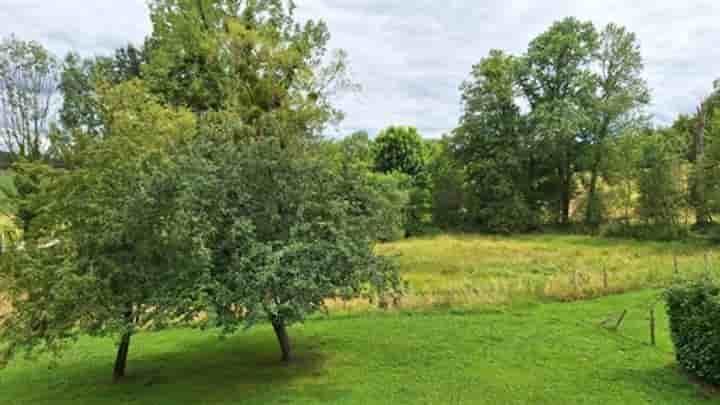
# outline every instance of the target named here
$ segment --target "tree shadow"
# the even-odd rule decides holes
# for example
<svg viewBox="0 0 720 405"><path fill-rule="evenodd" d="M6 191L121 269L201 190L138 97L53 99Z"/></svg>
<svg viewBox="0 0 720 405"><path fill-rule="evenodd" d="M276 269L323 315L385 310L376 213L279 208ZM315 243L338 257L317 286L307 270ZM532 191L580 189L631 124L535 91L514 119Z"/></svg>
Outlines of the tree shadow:
<svg viewBox="0 0 720 405"><path fill-rule="evenodd" d="M114 349L111 340L101 345L109 352L100 359L96 356L68 362L60 360L56 367L46 368L44 362L29 364L14 372L13 383L26 385L15 389L18 393L18 403L192 403L224 403L231 398L272 398L271 394L287 389L298 379L321 378L326 375L325 369L326 357L321 351L325 341L321 338L298 335L293 339L295 358L289 365L280 361L280 353L273 336L263 329L262 333L238 334L225 339L209 333L202 337L194 336L186 341L174 340L165 345L156 341L169 338L163 332L138 335L131 344L127 377L113 384L111 355ZM82 351L83 347L77 346L71 350ZM188 334L178 333L178 340ZM74 357L83 357L74 353Z"/></svg>

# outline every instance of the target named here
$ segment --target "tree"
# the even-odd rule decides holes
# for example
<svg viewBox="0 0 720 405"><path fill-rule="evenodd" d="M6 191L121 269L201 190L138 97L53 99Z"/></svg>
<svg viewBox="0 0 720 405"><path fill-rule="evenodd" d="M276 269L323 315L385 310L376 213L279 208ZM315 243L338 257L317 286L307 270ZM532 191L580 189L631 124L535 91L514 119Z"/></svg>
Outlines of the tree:
<svg viewBox="0 0 720 405"><path fill-rule="evenodd" d="M518 93L515 59L497 50L492 50L490 55L474 66L471 78L462 85L463 116L452 140L452 148L463 165L467 180L469 211L476 224L491 231L507 232L527 229L539 221L538 207L533 204L534 187L536 180L532 161L531 144L517 101Z"/></svg>
<svg viewBox="0 0 720 405"><path fill-rule="evenodd" d="M266 128L279 120L293 124L296 133L319 134L325 124L341 117L340 112L333 108L329 98L335 93L353 87L346 73L347 62L345 53L341 51L329 54L327 48L329 34L325 23L309 20L302 24L295 22L293 2L278 0L251 1L233 0L152 0L150 4L153 31L146 44L147 63L142 68L143 76L154 93L171 105L188 107L204 120L213 122L231 120L238 123L233 130L237 137L262 137ZM282 117L289 110L293 110L290 116Z"/></svg>
<svg viewBox="0 0 720 405"><path fill-rule="evenodd" d="M60 120L64 129L69 132L74 130L96 135L102 133L102 120L100 107L96 92L96 84L102 80L101 73L97 63L91 59L84 59L75 53L69 53L64 60L62 72L60 78L59 88L63 96L63 101L60 111Z"/></svg>
<svg viewBox="0 0 720 405"><path fill-rule="evenodd" d="M344 162L350 162L362 166L365 170L370 170L374 163L374 158L373 154L374 150L374 142L370 139L369 134L365 131L356 131L339 142L342 156Z"/></svg>
<svg viewBox="0 0 720 405"><path fill-rule="evenodd" d="M664 227L671 227L679 224L680 210L683 206L684 195L680 178L680 150L678 138L672 131L658 131L645 137L641 146L641 154L639 164L638 192L639 196L639 203L638 212L640 217L646 224Z"/></svg>
<svg viewBox="0 0 720 405"><path fill-rule="evenodd" d="M373 155L374 143L365 131L358 131L339 141L329 143L326 158L332 161L339 176L343 179L341 194L350 201L353 215L366 218L365 224L373 240L384 241L392 241L404 238L406 231L406 213L409 200L409 192L406 188L409 181L408 176L399 172L381 173L372 171L374 163Z"/></svg>
<svg viewBox="0 0 720 405"><path fill-rule="evenodd" d="M36 161L42 159L52 121L53 105L57 94L58 64L54 57L38 43L31 41L27 42L12 36L0 41L0 140L4 149L9 153L14 161L21 159Z"/></svg>
<svg viewBox="0 0 720 405"><path fill-rule="evenodd" d="M58 169L44 177L49 184L33 195L34 202L43 208L21 240L4 255L0 273L2 295L8 298L11 311L0 318L0 340L4 345L4 359L10 359L21 348L29 355L47 351L57 353L82 334L120 337L113 375L116 380L124 376L131 337L136 330L149 328L158 329L192 319L195 314L192 298L196 292L196 280L201 279L204 269L184 253L193 247L193 235L188 234L185 226L174 227L176 192L168 176L171 172L169 152L192 136L196 125L193 115L186 111L166 109L146 91L141 82L132 81L118 86L102 89L100 99L104 109L108 136L76 144L74 167L70 170Z"/></svg>
<svg viewBox="0 0 720 405"><path fill-rule="evenodd" d="M596 57L599 68L597 78L597 92L592 107L594 122L589 141L589 169L591 178L588 185L587 208L585 214L585 224L596 228L602 220L601 203L597 189L602 170L607 160L609 138L620 136L632 128L640 126L644 120L640 109L651 101L646 83L642 77L643 64L639 46L635 34L629 32L623 27L608 23L600 35L600 48Z"/></svg>
<svg viewBox="0 0 720 405"><path fill-rule="evenodd" d="M391 126L380 132L377 136L375 142L375 170L384 173L396 171L412 177L418 176L424 169L425 163L425 157L423 141L421 136L415 127Z"/></svg>
<svg viewBox="0 0 720 405"><path fill-rule="evenodd" d="M554 174L551 178L557 198L557 217L562 224L569 223L571 201L574 195L576 186L575 175L580 169L580 159L591 129L590 107L596 90L596 84L591 66L599 45L598 33L591 22L582 22L574 18L567 18L554 24L531 42L526 55L521 59L519 81L531 109L529 116L532 131L541 139L537 146L546 153L544 161L553 163Z"/></svg>
<svg viewBox="0 0 720 405"><path fill-rule="evenodd" d="M117 49L113 57L103 56L92 58L83 58L79 55L72 52L67 55L64 60L60 77L59 88L63 96L63 101L60 111L60 120L65 131L63 135L67 138L71 137L70 132L76 131L95 136L103 134L104 129L102 125L103 121L101 105L98 96L98 87L104 85L117 85L135 79L140 79L142 75L142 66L145 62L145 54L143 49L130 44L125 47Z"/></svg>
<svg viewBox="0 0 720 405"><path fill-rule="evenodd" d="M327 299L339 297L350 298L369 292L371 286L383 291L397 287L397 272L390 262L374 253L374 235L367 223L374 220L366 216L380 213L356 208L355 204L358 200L347 194L347 182L355 180L336 170L332 162L320 155L324 150L298 136L290 143L273 137L242 144L229 143L207 133L181 155L180 174L185 184L181 222L193 227L193 234L202 240L202 248L195 254L206 259L212 276L200 287L206 297L212 324L229 333L242 326L250 327L265 319L272 324L280 346L284 363L293 359L287 327L323 308Z"/></svg>
<svg viewBox="0 0 720 405"><path fill-rule="evenodd" d="M444 229L458 229L464 225L466 214L466 193L465 186L466 178L463 165L456 157L452 147L452 139L446 135L440 142L435 145L435 150L429 165L429 170L431 174L432 187L432 213L434 225L438 226Z"/></svg>
<svg viewBox="0 0 720 405"><path fill-rule="evenodd" d="M409 181L406 187L409 193L410 200L406 212L407 217L406 226L406 236L419 234L431 220L431 205L430 182L429 174L426 169L429 148L415 127L391 126L380 132L376 138L374 155L375 159L375 170L381 173L389 174L395 172L408 176Z"/></svg>
<svg viewBox="0 0 720 405"><path fill-rule="evenodd" d="M703 170L703 177L705 181L704 188L704 197L703 204L708 212L713 214L720 212L720 104L718 104L712 115L708 114L708 116L712 116L712 121L706 122L705 133L706 149L704 163L698 169L696 161L696 170Z"/></svg>

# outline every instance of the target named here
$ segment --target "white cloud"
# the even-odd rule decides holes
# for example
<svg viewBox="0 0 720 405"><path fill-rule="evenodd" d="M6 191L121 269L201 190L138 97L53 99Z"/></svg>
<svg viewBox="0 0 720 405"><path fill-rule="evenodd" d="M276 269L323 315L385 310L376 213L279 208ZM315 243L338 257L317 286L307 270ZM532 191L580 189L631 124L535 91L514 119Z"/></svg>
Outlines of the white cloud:
<svg viewBox="0 0 720 405"><path fill-rule="evenodd" d="M531 0L450 0L442 2L433 0L297 0L300 18L323 18L333 33L332 46L346 49L349 53L356 79L365 88L361 94L344 97L339 103L347 113L347 118L339 132L345 133L355 129L366 129L372 132L393 123L415 125L428 136L437 136L455 126L459 115L459 85L468 75L472 66L495 47L514 53L521 53L532 38L557 20L570 15L601 25L611 21L624 25L639 35L646 64L646 79L653 90L654 102L651 109L659 123L669 123L677 113L690 112L710 89L713 80L720 77L720 49L715 43L720 36L720 2L713 0L633 0L561 0L540 2ZM144 0L55 0L0 0L0 37L14 32L21 37L41 41L59 54L73 49L87 55L107 53L128 42L140 42L151 29Z"/></svg>

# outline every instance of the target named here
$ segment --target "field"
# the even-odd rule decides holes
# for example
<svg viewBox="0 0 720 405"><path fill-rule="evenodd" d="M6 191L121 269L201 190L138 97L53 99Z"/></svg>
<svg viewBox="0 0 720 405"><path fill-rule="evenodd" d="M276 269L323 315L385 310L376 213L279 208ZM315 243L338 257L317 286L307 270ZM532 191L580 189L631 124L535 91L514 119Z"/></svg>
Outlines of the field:
<svg viewBox="0 0 720 405"><path fill-rule="evenodd" d="M22 359L0 373L0 403L15 404L321 404L558 404L707 404L720 402L717 391L691 383L676 367L662 304L658 305L657 347L649 345L649 309L662 292L656 288L678 277L693 277L712 268L710 245L683 243L649 243L560 235L505 237L459 235L410 240L378 247L384 254L396 256L408 285L408 295L391 311L381 311L366 305L334 310L329 317L321 316L290 330L299 359L291 366L280 366L275 337L267 325L222 340L213 332L178 330L137 335L130 350L129 378L121 384L111 384L111 369L115 351L113 340L84 338L56 363L47 358L33 364ZM619 315L627 309L627 316L617 331L611 329ZM680 275L675 275L674 256Z"/></svg>
<svg viewBox="0 0 720 405"><path fill-rule="evenodd" d="M471 306L493 304L515 304L522 302L572 301L668 285L678 278L697 277L715 266L712 245L698 241L690 242L653 242L598 238L578 235L544 234L507 237L468 235L446 235L430 238L409 240L380 246L381 253L395 257L399 262L409 291L404 301L407 306L426 307L430 305Z"/></svg>

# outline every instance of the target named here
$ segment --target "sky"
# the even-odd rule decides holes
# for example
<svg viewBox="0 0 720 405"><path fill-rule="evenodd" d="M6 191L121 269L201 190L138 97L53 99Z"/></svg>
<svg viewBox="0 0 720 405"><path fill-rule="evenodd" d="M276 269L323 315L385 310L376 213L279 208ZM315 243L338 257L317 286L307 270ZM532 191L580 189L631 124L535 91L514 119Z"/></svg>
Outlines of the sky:
<svg viewBox="0 0 720 405"><path fill-rule="evenodd" d="M415 125L426 137L438 137L456 127L460 113L460 85L468 76L473 66L492 49L501 49L514 54L523 54L529 41L559 19L569 16L592 21L599 27L611 22L623 25L638 35L646 67L644 75L652 91L653 103L648 109L657 124L669 124L680 113L689 113L711 90L713 80L720 78L720 2L716 0L334 0L296 0L299 19L324 19L332 33L331 48L344 48L349 54L353 79L362 86L361 92L343 95L335 101L347 115L340 127L330 129L331 135L344 135L356 130L367 130L371 135L389 125ZM129 42L140 43L150 30L145 0L0 0L0 38L14 33L21 38L39 41L60 56L71 49L87 56L109 54L116 48Z"/></svg>

